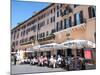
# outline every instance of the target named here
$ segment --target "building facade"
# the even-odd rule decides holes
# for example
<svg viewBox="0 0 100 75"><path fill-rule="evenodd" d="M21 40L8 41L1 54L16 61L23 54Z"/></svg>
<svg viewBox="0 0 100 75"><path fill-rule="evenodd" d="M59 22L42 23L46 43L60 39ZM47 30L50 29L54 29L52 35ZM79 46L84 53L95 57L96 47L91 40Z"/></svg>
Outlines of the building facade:
<svg viewBox="0 0 100 75"><path fill-rule="evenodd" d="M95 43L96 41L96 7L94 6L86 5L82 5L64 4L58 4L52 3L45 8L38 12L34 15L25 21L21 23L17 26L11 30L11 45L12 51L23 50L27 50L27 48L31 48L38 45L42 45L52 43L57 43L59 44L66 41L66 40L73 39L87 40L91 41ZM47 52L47 54L51 55L52 54L58 54L69 55L71 50L72 49L69 49L70 51L65 52L65 50L55 50ZM80 50L72 50L72 54L76 55L81 53L77 53L78 51L80 52ZM43 54L45 54L45 51L44 51L40 53ZM93 56L95 56L95 53L93 53ZM95 60L95 57L94 58Z"/></svg>

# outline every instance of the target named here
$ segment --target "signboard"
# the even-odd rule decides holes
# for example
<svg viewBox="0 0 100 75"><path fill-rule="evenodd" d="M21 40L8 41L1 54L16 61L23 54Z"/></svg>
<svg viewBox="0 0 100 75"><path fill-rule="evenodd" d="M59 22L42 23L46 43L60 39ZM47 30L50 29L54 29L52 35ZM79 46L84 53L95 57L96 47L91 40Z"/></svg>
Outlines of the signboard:
<svg viewBox="0 0 100 75"><path fill-rule="evenodd" d="M85 59L91 59L92 58L91 51L92 50L86 50L84 51Z"/></svg>

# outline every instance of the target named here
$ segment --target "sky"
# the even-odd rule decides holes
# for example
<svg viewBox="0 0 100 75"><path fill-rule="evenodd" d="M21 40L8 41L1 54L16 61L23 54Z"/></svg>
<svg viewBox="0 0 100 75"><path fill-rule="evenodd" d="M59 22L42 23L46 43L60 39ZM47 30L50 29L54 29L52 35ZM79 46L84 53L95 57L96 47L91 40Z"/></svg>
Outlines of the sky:
<svg viewBox="0 0 100 75"><path fill-rule="evenodd" d="M27 1L22 1L12 0L12 2L11 6L12 4L11 9L11 28L13 28L17 26L18 24L19 23L20 23L26 20L32 16L33 14L34 16L33 12L37 12L42 9L49 5L49 3L47 3L41 2L43 3L39 2L35 2Z"/></svg>

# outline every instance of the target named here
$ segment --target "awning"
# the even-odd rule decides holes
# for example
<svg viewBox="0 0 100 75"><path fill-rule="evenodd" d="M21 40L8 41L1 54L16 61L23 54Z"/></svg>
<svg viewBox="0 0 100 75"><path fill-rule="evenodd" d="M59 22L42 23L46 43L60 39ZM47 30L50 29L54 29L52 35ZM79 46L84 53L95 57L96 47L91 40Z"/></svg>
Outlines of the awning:
<svg viewBox="0 0 100 75"><path fill-rule="evenodd" d="M40 46L42 45L36 45L38 46L33 46L33 51L39 51L40 50Z"/></svg>
<svg viewBox="0 0 100 75"><path fill-rule="evenodd" d="M28 44L26 45L22 45L21 44L20 49L24 49L22 50L29 48L33 47L32 46L32 44Z"/></svg>
<svg viewBox="0 0 100 75"><path fill-rule="evenodd" d="M60 44L55 43L51 43L49 44L41 45L40 47L40 51L48 51L56 49L63 49L64 46Z"/></svg>
<svg viewBox="0 0 100 75"><path fill-rule="evenodd" d="M93 41L85 40L69 40L60 44L62 44L63 45L67 47L65 48L95 48L95 43L91 42Z"/></svg>
<svg viewBox="0 0 100 75"><path fill-rule="evenodd" d="M66 46L60 44L54 43L50 43L50 44L38 45L33 47L33 50L36 51L48 51L56 49L62 49Z"/></svg>

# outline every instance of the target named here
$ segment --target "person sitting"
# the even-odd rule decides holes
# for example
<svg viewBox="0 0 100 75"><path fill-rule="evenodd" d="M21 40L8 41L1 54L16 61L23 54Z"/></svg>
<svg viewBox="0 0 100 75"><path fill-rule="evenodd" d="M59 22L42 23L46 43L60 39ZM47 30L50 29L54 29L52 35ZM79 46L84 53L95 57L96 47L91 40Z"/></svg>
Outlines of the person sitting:
<svg viewBox="0 0 100 75"><path fill-rule="evenodd" d="M58 55L57 62L58 67L61 67L61 63L62 59L60 55Z"/></svg>
<svg viewBox="0 0 100 75"><path fill-rule="evenodd" d="M55 60L53 56L51 56L50 61L49 67L50 66L52 66L54 69L56 66L56 58Z"/></svg>
<svg viewBox="0 0 100 75"><path fill-rule="evenodd" d="M48 64L48 60L46 56L44 56L43 60L44 66L47 66Z"/></svg>
<svg viewBox="0 0 100 75"><path fill-rule="evenodd" d="M43 62L44 58L43 60L43 56L40 56L39 59L39 66L43 66L44 65Z"/></svg>
<svg viewBox="0 0 100 75"><path fill-rule="evenodd" d="M35 65L38 64L38 61L36 57L35 56L32 60L31 64Z"/></svg>

